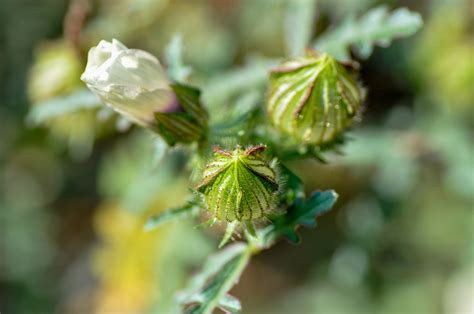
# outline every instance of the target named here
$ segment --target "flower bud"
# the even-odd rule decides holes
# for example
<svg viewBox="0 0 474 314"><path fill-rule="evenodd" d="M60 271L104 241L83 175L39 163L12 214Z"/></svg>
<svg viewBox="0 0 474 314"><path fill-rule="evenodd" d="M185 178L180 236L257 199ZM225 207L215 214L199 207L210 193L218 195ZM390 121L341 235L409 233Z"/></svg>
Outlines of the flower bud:
<svg viewBox="0 0 474 314"><path fill-rule="evenodd" d="M337 62L334 58L326 54L319 55L310 51L307 56L288 60L275 69L271 71L269 88L267 96L267 111L273 125L283 133L289 135L294 139L306 144L321 145L334 141L352 122L361 105L361 92L357 84L342 65Z"/></svg>
<svg viewBox="0 0 474 314"><path fill-rule="evenodd" d="M169 144L173 145L177 142L190 142L202 139L205 134L207 126L207 114L199 101L199 91L187 86L170 82L159 61L152 55L144 51L136 49L129 49L114 38L111 43L103 40L97 46L90 49L86 68L81 78L93 92L99 96L102 101L116 111L138 124L152 129L161 134Z"/></svg>
<svg viewBox="0 0 474 314"><path fill-rule="evenodd" d="M198 188L198 191L202 193L206 204L210 212L214 215L217 220L230 222L237 221L242 221L247 222L264 217L273 209L275 196L278 189L277 177L274 170L262 156L265 146L259 145L242 150L239 146L233 151L225 151L218 148L214 148L215 154L214 159L208 164L204 172L203 181Z"/></svg>

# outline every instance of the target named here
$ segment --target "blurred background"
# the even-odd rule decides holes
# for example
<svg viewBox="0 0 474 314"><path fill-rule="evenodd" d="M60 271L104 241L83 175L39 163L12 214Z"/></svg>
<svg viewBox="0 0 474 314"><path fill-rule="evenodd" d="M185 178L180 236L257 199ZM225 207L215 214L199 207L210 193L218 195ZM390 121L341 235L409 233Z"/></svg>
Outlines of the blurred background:
<svg viewBox="0 0 474 314"><path fill-rule="evenodd" d="M85 66L87 50L101 39L117 38L128 46L147 50L161 58L174 33L181 33L184 63L192 67L191 80L204 87L215 102L219 88L213 82L242 79L266 59L285 55L282 0L1 0L0 5L0 291L0 313L171 313L173 295L216 247L220 234L195 229L193 221L171 223L153 232L143 233L143 223L149 215L184 202L189 191L186 176L178 176L186 163L185 154L178 150L154 167L162 143L97 104L79 79ZM243 313L390 313L397 314L472 313L474 272L473 197L474 190L473 105L474 67L473 6L471 1L318 0L313 38L350 15L359 15L382 2L392 8L405 6L422 14L425 26L413 37L396 41L389 48L376 48L370 59L361 62L361 80L369 91L363 121L349 133L353 139L343 149L344 155L328 155L328 166L309 160L292 163L290 167L303 178L308 190L333 188L341 195L334 210L319 219L318 228L302 230L303 243L296 247L283 241L254 259L233 291L243 302Z"/></svg>

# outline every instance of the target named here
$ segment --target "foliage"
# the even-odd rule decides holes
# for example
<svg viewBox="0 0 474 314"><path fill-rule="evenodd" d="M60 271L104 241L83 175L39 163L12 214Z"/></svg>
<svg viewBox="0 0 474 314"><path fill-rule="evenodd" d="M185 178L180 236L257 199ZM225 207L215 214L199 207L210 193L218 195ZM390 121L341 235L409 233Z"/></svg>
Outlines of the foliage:
<svg viewBox="0 0 474 314"><path fill-rule="evenodd" d="M371 10L358 19L351 17L343 21L341 25L322 34L313 44L315 48L331 54L339 60L347 62L351 60L349 51L349 47L353 47L357 56L364 59L368 58L372 53L374 45L379 45L385 48L391 43L393 39L413 35L422 25L422 21L421 16L417 13L412 12L405 8L398 8L389 14L387 6L381 6Z"/></svg>
<svg viewBox="0 0 474 314"><path fill-rule="evenodd" d="M210 257L199 274L192 278L186 290L179 294L178 299L179 303L183 306L187 304L198 304L187 311L194 314L203 313L211 313L215 307L220 307L233 313L240 311L241 306L239 301L227 293L238 280L242 272L249 260L251 253L251 249L242 243L236 243L227 247L218 253Z"/></svg>
<svg viewBox="0 0 474 314"><path fill-rule="evenodd" d="M135 165L125 169L120 179L114 175L119 167L107 160L105 184L109 188L105 195L120 201L111 205L121 216L134 218L119 220L131 222L132 231L128 230L125 222L123 237L104 232L103 236L118 242L116 250L127 251L127 246L136 244L134 255L156 250L152 236L136 235L143 231L154 232L168 222L189 218L200 220L214 214L218 218L222 208L243 224L238 225L230 218L219 248L241 232L243 241L230 244L210 257L177 298L178 308L189 313L212 313L216 307L233 314L243 309L240 301L229 293L253 257L262 251L272 248L280 239L285 238L295 244L301 243L301 238L297 231L301 226L315 228L316 218L332 209L339 195L333 190L316 191L307 195L304 190L303 180L290 170L290 160L302 160L306 157L321 158L320 152L336 151L335 147L344 145L344 134L350 123L346 119L358 116L362 92L342 63L335 60L351 63L351 46L358 58L369 58L375 45L386 47L396 38L412 35L419 29L422 23L420 16L403 8L389 13L385 6L374 8L358 19L348 18L340 25L318 37L311 45L324 52L334 73L326 74L319 66L310 73L315 74L314 81L299 84L306 79L307 72L294 74L295 84L289 84L285 76L278 84L289 87L278 90L280 94L301 96L291 106L302 109L309 99L323 105L317 110L290 112L291 116L285 124L293 126L294 120L306 118L312 125L299 130L300 135L329 127L326 122L328 118L337 128L328 141L313 141L308 146L300 137L292 144L270 124L268 115L281 113L265 112L265 90L268 86L268 71L275 73L275 66L289 56L296 57L279 66L292 68L311 41L314 30L316 1L297 1L279 2L278 7L283 9L284 38L287 55L274 57L245 57L245 64L230 70L218 71L209 77L186 64L184 44L186 36L174 35L164 51L164 58L170 83L170 95L176 96L169 104L182 106L162 112L153 108L153 118L150 129L161 134L162 138L158 143L156 167L161 171L159 176L149 167L152 162L144 150L132 147L125 154L127 162ZM38 126L61 117L86 112L96 117L99 106L96 96L80 88L70 94L57 96L35 106L27 119ZM156 194L171 193L173 179L179 178L180 198L186 198L182 183L191 173L203 177L204 183L189 194L187 203L157 212L155 207L166 207L155 199ZM152 27L154 17L151 13L129 30L120 21L118 31L126 38L133 36L131 30ZM108 272L120 273L121 259L114 263L105 256L100 268L106 278ZM236 148L236 154L223 150L222 159L210 157L212 145L220 145L229 150ZM259 157L254 159L248 158L253 150L264 145L268 148L265 162ZM121 102L121 109L131 105L118 87L114 92ZM346 97L349 89L356 90L357 98L353 108ZM137 88L138 92L146 94L146 100L154 106L155 102L146 89ZM335 115L343 103L348 112L341 116ZM264 185L264 197L251 193ZM115 293L115 287L115 282L104 280ZM320 108L325 115L322 120L316 118ZM218 34L223 43L229 38L223 33ZM150 258L145 260L147 268L156 260ZM154 14L160 15L164 7L160 5ZM146 67L140 68L142 76L150 69ZM119 296L128 294L125 288L117 294ZM254 213L259 220L246 219ZM202 89L195 89L183 84L189 83ZM154 144L150 141L144 145L150 148ZM205 24L203 28L208 29L214 24ZM222 59L233 57L231 52ZM174 147L164 148L165 142ZM303 64L301 68L308 69L308 64ZM241 190L238 185L249 185ZM340 82L349 82L349 88ZM218 54L224 50L219 45ZM260 204L263 199L268 207Z"/></svg>
<svg viewBox="0 0 474 314"><path fill-rule="evenodd" d="M314 192L306 201L302 198L298 198L287 211L286 215L279 216L274 219L272 227L265 233L266 242L270 242L273 239L283 236L291 242L296 244L302 241L296 231L299 226L316 227L315 217L323 214L332 208L337 199L337 194L333 191L327 191L319 192Z"/></svg>
<svg viewBox="0 0 474 314"><path fill-rule="evenodd" d="M27 119L31 123L38 125L46 123L52 119L76 112L83 110L98 109L101 105L99 99L87 89L80 89L69 95L53 98L38 104L31 110Z"/></svg>
<svg viewBox="0 0 474 314"><path fill-rule="evenodd" d="M189 287L178 297L182 308L187 308L187 313L212 313L215 307L219 307L228 312L235 313L241 310L240 302L227 293L235 285L252 256L264 249L269 249L281 236L296 244L301 240L296 231L299 226L316 227L315 218L331 209L338 197L334 191L315 192L305 199L301 183L298 178L283 166L282 176L289 184L281 195L278 206L283 206L284 214L275 215L268 226L255 232L251 226L244 230L248 244L239 243L228 246L208 260L202 271L191 281ZM358 47L360 55L365 58L369 56L374 44L388 45L392 38L409 35L416 31L421 23L418 15L401 8L388 16L386 8L381 7L371 11L359 21L349 20L339 29L322 37L315 45L325 51L333 52L339 58L348 61L347 47L353 44ZM212 108L224 100L229 100L237 94L241 94L246 90L259 90L258 86L265 78L264 74L269 65L260 67L252 67L247 70L241 69L223 76L216 81L208 84L209 88L204 89L204 102ZM163 222L188 216L195 210L194 201L182 207L171 209L149 220L145 228L153 228ZM303 4L292 3L289 7L288 24L297 16L308 14L307 9L311 7L311 2L307 1ZM308 31L294 40L289 36L288 44L293 54L301 53L304 43L310 40ZM221 245L227 242L236 229L236 223L229 223ZM238 131L253 116L244 116L243 120L236 120ZM367 24L376 22L380 27L378 32L370 32ZM348 29L357 30L348 35ZM308 22L302 24L308 27Z"/></svg>
<svg viewBox="0 0 474 314"><path fill-rule="evenodd" d="M257 239L250 237L248 244L238 243L229 245L217 254L209 258L202 271L192 279L188 288L179 297L179 301L182 305L198 303L198 305L190 309L189 313L211 313L215 307L220 307L232 313L240 311L240 302L226 293L237 283L240 276L251 257L274 244L277 239L285 237L296 244L300 239L294 230L300 226L316 227L315 218L331 209L336 200L337 196L334 191L315 192L307 201L299 198L289 210L287 214L277 217L269 227L262 231L262 236Z"/></svg>
<svg viewBox="0 0 474 314"><path fill-rule="evenodd" d="M168 74L171 79L180 82L185 83L191 73L191 67L184 65L182 58L182 37L178 34L173 36L165 50L165 59L167 66Z"/></svg>
<svg viewBox="0 0 474 314"><path fill-rule="evenodd" d="M149 218L148 219L144 227L145 231L149 231L160 226L162 224L172 220L178 219L185 218L189 216L196 216L197 212L200 208L198 203L195 201L191 201L182 206L168 209L160 213Z"/></svg>
<svg viewBox="0 0 474 314"><path fill-rule="evenodd" d="M314 29L316 2L315 0L292 0L286 2L285 17L285 41L287 45L288 55L293 56L299 56L303 55L307 44L310 42Z"/></svg>

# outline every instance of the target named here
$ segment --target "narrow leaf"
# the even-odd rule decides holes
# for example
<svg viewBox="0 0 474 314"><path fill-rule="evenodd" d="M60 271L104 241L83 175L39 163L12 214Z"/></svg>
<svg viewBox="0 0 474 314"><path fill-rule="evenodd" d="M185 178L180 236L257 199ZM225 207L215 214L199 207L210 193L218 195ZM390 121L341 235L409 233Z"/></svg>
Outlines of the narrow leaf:
<svg viewBox="0 0 474 314"><path fill-rule="evenodd" d="M226 230L224 235L219 245L219 248L223 247L232 237L238 224L238 223L234 221L227 224Z"/></svg>
<svg viewBox="0 0 474 314"><path fill-rule="evenodd" d="M191 279L185 291L180 293L179 298L180 302L184 300L194 293L198 292L203 289L207 281L220 271L221 268L234 257L240 254L246 249L246 245L243 243L235 243L228 246L222 250L213 255L209 257L204 265L202 270Z"/></svg>
<svg viewBox="0 0 474 314"><path fill-rule="evenodd" d="M203 302L189 311L190 314L210 314L221 302L221 300L232 287L236 284L248 261L251 254L244 252L226 263L219 273L216 276L206 287L202 292Z"/></svg>
<svg viewBox="0 0 474 314"><path fill-rule="evenodd" d="M241 305L240 301L236 298L228 294L227 294L220 299L218 307L222 309L227 313L228 312L233 313L237 313L241 311ZM188 299L188 303L194 303L199 304L206 301L205 300L203 296L204 295L199 294L195 294Z"/></svg>
<svg viewBox="0 0 474 314"><path fill-rule="evenodd" d="M326 32L319 37L314 44L314 48L330 54L341 61L350 61L350 56L349 51L350 47L355 47L355 53L360 57L364 59L370 56L375 45L386 47L396 38L407 37L413 35L422 26L423 22L419 13L412 12L405 8L398 8L389 14L387 6L380 6L371 10L357 20L352 17L345 20L341 25Z"/></svg>
<svg viewBox="0 0 474 314"><path fill-rule="evenodd" d="M219 303L219 307L223 309L232 313L237 313L241 311L241 305L240 301L236 298L228 294L221 298L221 299Z"/></svg>
<svg viewBox="0 0 474 314"><path fill-rule="evenodd" d="M238 280L246 265L251 255L250 249L244 243L236 243L228 247L209 258L203 268L203 270L192 279L187 289L178 296L178 301L182 306L191 305L187 313L198 314L212 313L213 309L217 307L221 307L227 310L236 312L240 310L240 302L227 294L228 292Z"/></svg>
<svg viewBox="0 0 474 314"><path fill-rule="evenodd" d="M304 54L304 51L310 40L313 32L314 18L316 6L316 0L290 0L285 2L286 6L285 19L285 37L288 54L295 56L299 56Z"/></svg>
<svg viewBox="0 0 474 314"><path fill-rule="evenodd" d="M150 231L158 227L164 223L173 220L182 219L191 216L195 215L199 209L199 205L193 201L191 201L180 207L172 208L166 210L156 215L150 217L147 221L144 226L144 231Z"/></svg>
<svg viewBox="0 0 474 314"><path fill-rule="evenodd" d="M34 105L27 117L28 122L34 125L39 125L45 123L51 119L82 110L96 109L102 106L98 98L93 93L86 89L80 89L66 96L56 97Z"/></svg>
<svg viewBox="0 0 474 314"><path fill-rule="evenodd" d="M180 82L185 82L191 73L191 67L184 65L182 58L182 36L179 34L175 34L165 49L165 58L167 66L168 75L175 81Z"/></svg>

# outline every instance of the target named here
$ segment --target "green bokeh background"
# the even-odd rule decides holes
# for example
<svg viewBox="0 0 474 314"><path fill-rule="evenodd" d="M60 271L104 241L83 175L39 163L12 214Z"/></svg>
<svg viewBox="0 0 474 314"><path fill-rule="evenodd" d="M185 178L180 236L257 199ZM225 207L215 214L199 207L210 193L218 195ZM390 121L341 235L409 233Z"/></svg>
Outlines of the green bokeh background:
<svg viewBox="0 0 474 314"><path fill-rule="evenodd" d="M192 67L191 79L197 82L216 82L232 68L242 66L247 60L285 55L282 0L94 0L4 0L0 1L0 285L0 313L172 313L172 296L218 244L220 230L196 231L192 222L173 223L155 232L144 234L141 227L147 216L169 206L180 204L187 196L187 181L175 176L185 165L184 153L179 151L155 168L156 144L147 132L132 127L110 112L94 109L71 113L35 127L27 117L29 110L56 97L70 96L85 88L78 78L85 65L87 49L102 39L118 38L128 46L147 50L160 57L174 33L179 32L183 38L184 62ZM361 80L368 90L363 121L350 132L352 140L342 149L344 155L329 155L327 166L308 159L290 164L291 168L304 179L308 190L333 188L341 195L334 210L320 219L317 230L302 230L303 243L297 247L284 242L254 258L233 293L243 301L243 313L318 313L337 314L354 313L395 314L472 313L474 289L473 142L474 73L473 6L467 1L435 1L319 0L313 37L352 14L359 15L382 2L392 8L405 6L422 14L425 26L411 38L395 41L389 48L376 48L370 59L361 61Z"/></svg>

